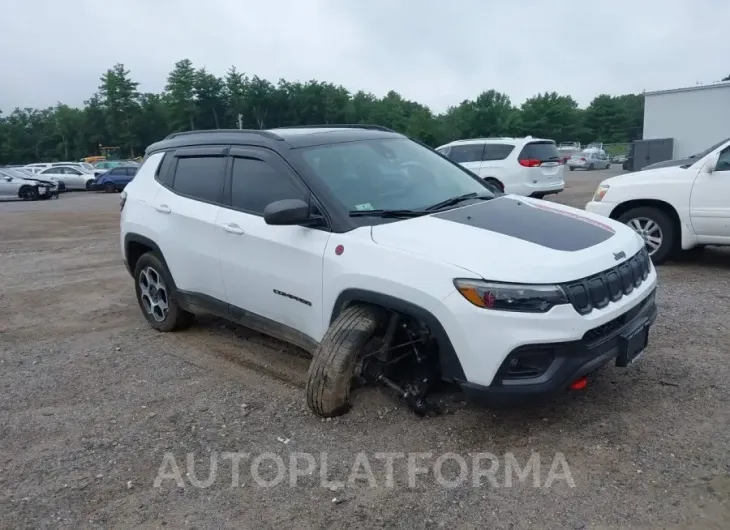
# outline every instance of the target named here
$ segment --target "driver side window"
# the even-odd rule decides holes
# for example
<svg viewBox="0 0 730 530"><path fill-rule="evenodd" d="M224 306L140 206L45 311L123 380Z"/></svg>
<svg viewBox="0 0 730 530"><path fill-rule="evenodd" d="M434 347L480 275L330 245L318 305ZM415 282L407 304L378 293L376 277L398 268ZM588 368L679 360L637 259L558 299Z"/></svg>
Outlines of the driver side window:
<svg viewBox="0 0 730 530"><path fill-rule="evenodd" d="M720 154L716 166L715 171L730 171L730 147L726 147Z"/></svg>

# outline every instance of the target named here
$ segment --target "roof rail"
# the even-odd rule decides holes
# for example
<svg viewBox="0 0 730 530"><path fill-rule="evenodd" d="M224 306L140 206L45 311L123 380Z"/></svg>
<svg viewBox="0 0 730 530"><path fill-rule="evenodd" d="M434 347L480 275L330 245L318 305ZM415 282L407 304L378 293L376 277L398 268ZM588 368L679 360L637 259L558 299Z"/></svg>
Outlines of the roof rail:
<svg viewBox="0 0 730 530"><path fill-rule="evenodd" d="M254 129L205 129L201 130L197 130L174 132L165 137L166 140L178 137L199 134L228 133L238 133L257 134L269 138L277 140L282 140L279 136L266 130Z"/></svg>
<svg viewBox="0 0 730 530"><path fill-rule="evenodd" d="M285 129L305 129L310 128L314 129L319 128L344 128L342 129L355 128L377 130L387 132L397 132L393 130L383 126L371 124L319 124L315 125L301 125L277 127L270 130Z"/></svg>

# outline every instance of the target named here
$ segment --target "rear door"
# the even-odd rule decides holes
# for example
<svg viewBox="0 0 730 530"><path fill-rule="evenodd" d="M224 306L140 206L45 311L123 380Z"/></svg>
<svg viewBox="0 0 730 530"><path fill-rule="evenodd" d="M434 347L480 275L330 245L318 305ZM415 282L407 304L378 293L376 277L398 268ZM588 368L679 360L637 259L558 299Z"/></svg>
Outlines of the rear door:
<svg viewBox="0 0 730 530"><path fill-rule="evenodd" d="M196 148L183 148L167 155L172 156L171 167L165 177L164 185L150 202L157 212L156 228L158 232L159 244L178 289L190 294L198 294L224 302L225 296L218 254L219 230L215 223L222 203L228 146L207 146Z"/></svg>
<svg viewBox="0 0 730 530"><path fill-rule="evenodd" d="M525 174L529 184L534 185L547 185L555 183L562 180L563 167L561 163L561 157L554 141L534 141L526 144L523 148L518 157L519 164L526 169Z"/></svg>
<svg viewBox="0 0 730 530"><path fill-rule="evenodd" d="M501 182L505 187L509 187L511 183L511 179L506 166L506 160L515 149L515 145L504 143L485 143L482 155L482 161L479 174L482 178L495 178Z"/></svg>
<svg viewBox="0 0 730 530"><path fill-rule="evenodd" d="M479 173L482 162L482 155L484 150L485 144L481 143L475 143L473 144L457 144L450 146L448 153L448 158L469 170L478 175Z"/></svg>

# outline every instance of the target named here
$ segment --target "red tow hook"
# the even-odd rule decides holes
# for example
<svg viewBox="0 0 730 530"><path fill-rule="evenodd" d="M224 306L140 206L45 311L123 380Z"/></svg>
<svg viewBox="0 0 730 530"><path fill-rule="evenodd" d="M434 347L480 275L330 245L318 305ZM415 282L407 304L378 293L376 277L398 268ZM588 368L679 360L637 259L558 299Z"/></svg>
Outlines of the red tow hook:
<svg viewBox="0 0 730 530"><path fill-rule="evenodd" d="M588 379L586 376L582 376L570 384L569 388L572 390L580 390L585 389L588 383Z"/></svg>

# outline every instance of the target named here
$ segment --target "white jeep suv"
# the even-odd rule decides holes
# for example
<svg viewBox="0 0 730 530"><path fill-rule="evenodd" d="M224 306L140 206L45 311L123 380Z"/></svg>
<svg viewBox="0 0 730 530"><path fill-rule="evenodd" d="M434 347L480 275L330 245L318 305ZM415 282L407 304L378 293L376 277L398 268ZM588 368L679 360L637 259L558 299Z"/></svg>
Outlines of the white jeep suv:
<svg viewBox="0 0 730 530"><path fill-rule="evenodd" d="M626 223L644 238L647 249L653 261L657 264L669 259L679 250L699 249L707 245L730 245L730 139L699 157L686 160L684 165L643 170L611 178L600 183L592 199L586 206L586 210Z"/></svg>
<svg viewBox="0 0 730 530"><path fill-rule="evenodd" d="M546 195L558 193L564 190L564 171L563 158L552 140L528 137L522 138L491 138L459 140L438 147L436 151L463 166L504 192L538 198L542 198Z"/></svg>
<svg viewBox="0 0 730 530"><path fill-rule="evenodd" d="M397 391L418 414L433 411L427 392L441 379L459 385L466 394L490 403L513 403L585 386L586 376L611 360L625 367L645 349L656 312L654 297L656 275L639 236L623 224L568 207L493 191L482 179L418 143L383 127L354 125L261 130L201 131L174 134L148 148L144 163L121 197L121 244L142 313L153 328L167 332L189 325L195 313L203 310L298 345L312 354L306 401L318 415L332 416L349 410L353 382L382 384Z"/></svg>

